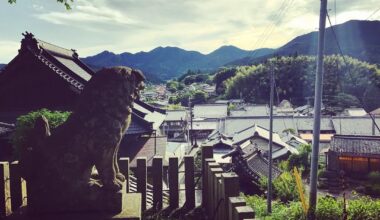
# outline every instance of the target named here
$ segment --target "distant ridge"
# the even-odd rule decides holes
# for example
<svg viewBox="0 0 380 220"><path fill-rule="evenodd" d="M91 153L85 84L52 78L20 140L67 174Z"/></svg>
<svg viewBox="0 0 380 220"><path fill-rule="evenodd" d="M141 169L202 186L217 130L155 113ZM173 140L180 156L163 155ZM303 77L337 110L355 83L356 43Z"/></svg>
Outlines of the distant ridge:
<svg viewBox="0 0 380 220"><path fill-rule="evenodd" d="M333 26L334 30L343 53L344 54L366 62L380 64L380 21L373 21L351 20L341 24ZM229 65L248 65L256 62L260 62L266 59L274 56L301 55L316 55L317 51L318 33L319 32L315 31L310 33L299 36L295 38L283 46L275 50L271 53L263 56L245 57L229 63ZM326 29L325 40L325 55L335 54L339 54L339 49L331 28L330 27Z"/></svg>
<svg viewBox="0 0 380 220"><path fill-rule="evenodd" d="M148 79L154 77L154 81L167 80L181 75L189 69L196 70L214 70L226 63L248 56L254 52L252 51L243 50L234 46L223 46L206 55L196 51L189 51L176 47L158 47L148 52L139 52L134 54L126 52L124 53L118 54L108 51L104 51L96 55L87 57L82 59L85 63L94 68L98 69L102 67L106 67L118 65L124 65L140 69L146 74ZM256 51L256 54L261 56L272 53L273 49L264 48Z"/></svg>

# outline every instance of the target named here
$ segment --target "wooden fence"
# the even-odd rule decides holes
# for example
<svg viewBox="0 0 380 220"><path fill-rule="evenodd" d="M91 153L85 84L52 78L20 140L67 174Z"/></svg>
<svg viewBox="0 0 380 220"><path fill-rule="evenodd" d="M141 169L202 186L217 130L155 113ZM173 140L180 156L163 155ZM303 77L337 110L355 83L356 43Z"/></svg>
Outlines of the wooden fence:
<svg viewBox="0 0 380 220"><path fill-rule="evenodd" d="M212 147L202 147L202 164L201 168L202 202L201 207L206 214L208 219L221 220L227 220L254 219L254 214L253 209L246 205L245 200L239 196L239 178L234 172L224 172L221 167L213 158L213 151ZM130 171L129 162L129 158L121 158L119 163L121 171L127 178L126 191L141 193L141 212L149 209L157 212L163 209L175 210L179 208L179 170L179 162L177 157L170 157L168 167L167 178L164 178L163 165L163 158L160 156L154 156L152 164L152 170L151 175L152 185L147 183L147 158L137 158L137 166L133 176ZM6 162L0 162L0 218L4 218L22 206L27 206L27 194L26 183L20 176L18 168L18 161L10 163ZM182 208L189 211L196 208L195 192L196 192L194 156L184 156L185 203ZM163 190L163 181L168 179L168 190Z"/></svg>

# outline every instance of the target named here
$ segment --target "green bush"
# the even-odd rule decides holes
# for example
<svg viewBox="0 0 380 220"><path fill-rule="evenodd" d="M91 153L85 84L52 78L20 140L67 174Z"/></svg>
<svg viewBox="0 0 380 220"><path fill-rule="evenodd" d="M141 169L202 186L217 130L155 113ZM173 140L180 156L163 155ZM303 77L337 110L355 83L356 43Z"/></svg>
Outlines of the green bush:
<svg viewBox="0 0 380 220"><path fill-rule="evenodd" d="M380 202L379 200L375 201L368 197L361 197L359 198L354 200L350 200L348 203L348 210L347 208L348 214L348 219L353 220L359 220L363 219L370 220L380 219Z"/></svg>
<svg viewBox="0 0 380 220"><path fill-rule="evenodd" d="M268 215L267 210L267 206L266 199L257 195L252 195L254 196L246 196L244 197L248 206L252 207L255 213L256 217L263 217Z"/></svg>
<svg viewBox="0 0 380 220"><path fill-rule="evenodd" d="M288 172L283 172L280 176L273 181L273 185L275 194L277 198L284 202L286 202L295 200L299 200L299 194L296 187L296 182L295 178L292 173Z"/></svg>
<svg viewBox="0 0 380 220"><path fill-rule="evenodd" d="M289 169L293 169L293 167L299 167L297 168L304 167L305 172L306 171L308 171L310 167L309 155L311 151L311 145L307 144L309 145L302 145L299 150L299 154L291 154L288 159Z"/></svg>
<svg viewBox="0 0 380 220"><path fill-rule="evenodd" d="M285 171L278 177L273 181L273 193L276 198L282 200L280 201L286 202L295 200L299 200L299 195L298 191L296 187L296 181L294 176L291 172ZM259 188L263 191L267 191L268 179L264 177L262 177L261 179L260 177Z"/></svg>
<svg viewBox="0 0 380 220"><path fill-rule="evenodd" d="M296 219L306 219L302 207L301 202L296 201L292 201L288 203L282 203L278 201L273 201L272 206L272 215L267 214L266 198L255 195L253 196L245 196L246 203L254 209L257 219L266 219L270 220L285 219L291 220ZM360 197L356 199L347 201L347 216L349 220L376 220L380 219L380 200L375 200L368 197ZM343 204L342 199L336 199L328 196L326 197L320 197L317 204L316 215L316 220L335 220L342 219L343 213Z"/></svg>
<svg viewBox="0 0 380 220"><path fill-rule="evenodd" d="M252 207L255 213L256 218L260 219L277 220L282 220L284 219L289 220L298 219L302 220L306 219L303 212L302 207L300 202L290 202L289 204L285 204L278 201L273 201L272 204L272 211L271 215L268 215L267 210L267 203L266 198L258 196L259 195L255 195L251 196L245 196L245 198L247 205Z"/></svg>
<svg viewBox="0 0 380 220"><path fill-rule="evenodd" d="M42 109L40 110L31 112L25 115L20 116L17 118L15 130L11 137L11 143L14 149L14 159L18 159L20 151L20 149L24 148L28 137L34 127L35 122L37 118L43 115L48 119L49 123L50 129L54 129L66 121L71 112L51 111L47 109Z"/></svg>
<svg viewBox="0 0 380 220"><path fill-rule="evenodd" d="M283 171L290 171L289 162L290 161L284 160L280 162L279 161L278 168L279 168Z"/></svg>
<svg viewBox="0 0 380 220"><path fill-rule="evenodd" d="M318 200L316 211L316 219L319 220L333 220L340 219L343 214L343 204L340 200L336 200L336 199L332 197L327 196L325 197L320 197Z"/></svg>

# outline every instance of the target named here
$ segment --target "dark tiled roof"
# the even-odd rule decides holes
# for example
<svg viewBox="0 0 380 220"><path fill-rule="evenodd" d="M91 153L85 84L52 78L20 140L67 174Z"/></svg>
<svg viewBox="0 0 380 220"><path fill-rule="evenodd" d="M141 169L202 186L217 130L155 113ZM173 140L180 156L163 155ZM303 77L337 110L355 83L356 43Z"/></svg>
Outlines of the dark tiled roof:
<svg viewBox="0 0 380 220"><path fill-rule="evenodd" d="M267 179L269 175L268 164L268 160L264 158L260 151L256 149L252 152L247 152L243 151L239 146L224 157L231 156L236 171L242 175L249 178L249 179L257 184L259 184L261 178L266 177ZM272 178L274 179L278 177L281 173L280 169L273 165L272 170Z"/></svg>
<svg viewBox="0 0 380 220"><path fill-rule="evenodd" d="M75 50L70 50L51 44L35 38L33 34L27 32L24 34L24 38L21 42L21 46L20 53L27 51L31 52L38 60L49 68L55 73L63 79L72 86L80 91L84 89L85 83L90 80L94 72L79 59L78 55Z"/></svg>
<svg viewBox="0 0 380 220"><path fill-rule="evenodd" d="M380 156L380 136L367 136L347 135L335 135L332 139L330 149L330 151L335 152L339 154L344 154L368 156L375 155Z"/></svg>
<svg viewBox="0 0 380 220"><path fill-rule="evenodd" d="M144 134L151 133L153 130L153 123L151 123L145 120L136 114L132 114L132 124L131 122L125 134L127 135L138 134Z"/></svg>
<svg viewBox="0 0 380 220"><path fill-rule="evenodd" d="M136 161L137 157L147 157L147 165L148 167L152 165L152 160L155 155L160 156L165 157L167 138L166 136L157 136L155 139L154 134L150 136L142 136L137 138L130 136L126 136L121 144L120 149L120 155L130 158L130 167L136 167ZM167 165L167 161L164 161L164 165Z"/></svg>
<svg viewBox="0 0 380 220"><path fill-rule="evenodd" d="M33 34L26 32L24 38L21 42L21 48L19 51L19 55L10 62L10 64L15 63L17 59L20 59L21 55L26 53L31 54L36 57L37 62L40 62L61 78L71 86L78 95L85 87L86 83L90 80L94 72L80 60L78 55L75 50L71 49L71 50L54 45L35 38ZM165 115L165 111L151 106L136 99L132 115L132 122L126 134L138 134L152 132L152 123L155 129L159 127L164 119ZM14 123L16 118L12 116L4 119L13 123ZM8 67L13 65L7 65Z"/></svg>

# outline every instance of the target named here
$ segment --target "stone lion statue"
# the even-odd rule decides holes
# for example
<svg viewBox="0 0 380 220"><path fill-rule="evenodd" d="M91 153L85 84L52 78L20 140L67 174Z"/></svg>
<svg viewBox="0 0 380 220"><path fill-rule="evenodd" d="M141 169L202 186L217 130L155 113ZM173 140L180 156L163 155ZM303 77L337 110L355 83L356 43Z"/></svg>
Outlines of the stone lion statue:
<svg viewBox="0 0 380 220"><path fill-rule="evenodd" d="M34 133L29 140L29 147L20 159L20 163L23 175L29 184L28 189L28 195L31 187L31 197L27 201L37 210L49 208L53 210L89 210L99 208L99 203L121 189L125 177L120 173L117 160L118 149L123 136L130 124L133 101L139 97L139 92L143 87L144 76L141 71L125 67L104 68L93 76L80 96L74 110L65 123L50 132L48 121L44 117L38 118L35 124ZM98 172L97 179L93 178L92 173L94 166Z"/></svg>

